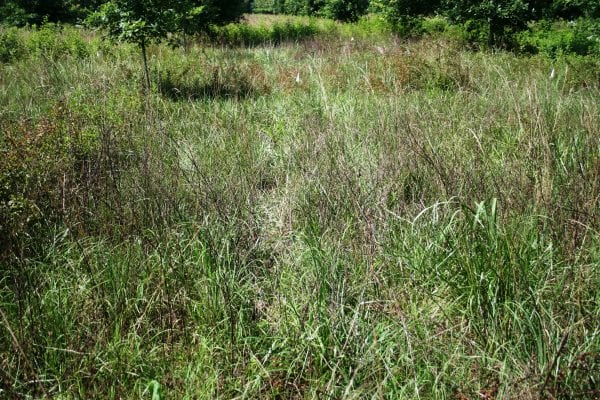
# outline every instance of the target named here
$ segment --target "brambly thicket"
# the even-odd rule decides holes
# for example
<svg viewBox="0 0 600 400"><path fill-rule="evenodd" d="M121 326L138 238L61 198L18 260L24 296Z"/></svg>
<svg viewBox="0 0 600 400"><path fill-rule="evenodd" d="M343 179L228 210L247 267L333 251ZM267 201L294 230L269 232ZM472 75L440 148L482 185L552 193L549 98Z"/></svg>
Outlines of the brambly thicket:
<svg viewBox="0 0 600 400"><path fill-rule="evenodd" d="M49 12L42 2L5 1L0 6L4 26L0 27L0 398L95 399L278 399L598 399L600 380L600 47L596 3L558 1L519 9L528 15L498 17L503 30L492 29L490 10L477 2L462 2L473 18L458 17L445 3L389 2L367 3L369 14L349 23L322 18L326 13L296 16L244 14L259 4L187 2L156 16L171 23L159 29L134 3L118 0L109 19L99 2L63 1ZM140 55L140 37L146 37L147 73ZM109 31L116 15L127 29ZM344 1L319 4L333 10Z"/></svg>

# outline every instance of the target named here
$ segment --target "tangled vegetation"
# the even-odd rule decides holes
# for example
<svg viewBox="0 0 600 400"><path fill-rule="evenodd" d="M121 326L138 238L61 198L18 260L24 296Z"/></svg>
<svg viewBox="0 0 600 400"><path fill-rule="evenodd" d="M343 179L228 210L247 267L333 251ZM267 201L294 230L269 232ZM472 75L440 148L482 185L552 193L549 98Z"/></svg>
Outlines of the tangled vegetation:
<svg viewBox="0 0 600 400"><path fill-rule="evenodd" d="M0 35L0 398L301 398L597 399L600 394L600 213L600 63L593 46L579 53L568 50L569 26L559 23L522 35L522 53L473 51L463 33L437 18L423 21L423 38L400 39L376 18L349 25L314 19L250 16L250 24L217 27L182 48L161 43L147 46L152 90L142 91L143 70L135 44L114 45L81 28L47 24L41 28L1 29Z"/></svg>

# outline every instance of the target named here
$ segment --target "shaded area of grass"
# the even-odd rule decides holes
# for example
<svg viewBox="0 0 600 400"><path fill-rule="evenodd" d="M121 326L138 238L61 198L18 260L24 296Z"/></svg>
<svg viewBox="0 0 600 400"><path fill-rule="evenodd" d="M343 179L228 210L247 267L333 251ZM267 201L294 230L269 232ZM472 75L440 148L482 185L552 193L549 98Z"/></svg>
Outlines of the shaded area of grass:
<svg viewBox="0 0 600 400"><path fill-rule="evenodd" d="M160 94L172 100L192 100L225 99L229 98L236 99L243 99L268 94L268 87L256 87L254 83L244 74L234 69L224 70L216 68L212 72L209 78L204 80L199 77L189 80L175 79L174 74L169 71L161 74L157 85Z"/></svg>
<svg viewBox="0 0 600 400"><path fill-rule="evenodd" d="M213 27L206 35L209 41L220 45L237 46L245 46L278 45L284 43L295 42L314 37L321 34L327 33L328 29L319 26L313 22L307 23L286 21L282 23L276 22L270 26L264 25L236 24L231 24L221 27Z"/></svg>

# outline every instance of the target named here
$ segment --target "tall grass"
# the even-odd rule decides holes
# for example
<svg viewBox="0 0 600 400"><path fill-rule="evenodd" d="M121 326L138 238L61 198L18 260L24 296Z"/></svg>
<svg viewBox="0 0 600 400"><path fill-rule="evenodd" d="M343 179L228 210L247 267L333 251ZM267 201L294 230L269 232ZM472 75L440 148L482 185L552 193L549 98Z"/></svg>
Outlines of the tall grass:
<svg viewBox="0 0 600 400"><path fill-rule="evenodd" d="M63 398L462 398L596 398L600 365L598 204L600 185L600 82L595 58L518 57L503 53L473 53L444 38L405 42L391 36L364 38L330 34L326 37L249 47L193 46L187 51L157 45L149 50L155 88L146 98L141 88L142 73L135 50L125 45L109 48L93 40L84 56L65 51L51 58L35 52L0 65L1 176L0 201L2 240L0 263L0 396Z"/></svg>

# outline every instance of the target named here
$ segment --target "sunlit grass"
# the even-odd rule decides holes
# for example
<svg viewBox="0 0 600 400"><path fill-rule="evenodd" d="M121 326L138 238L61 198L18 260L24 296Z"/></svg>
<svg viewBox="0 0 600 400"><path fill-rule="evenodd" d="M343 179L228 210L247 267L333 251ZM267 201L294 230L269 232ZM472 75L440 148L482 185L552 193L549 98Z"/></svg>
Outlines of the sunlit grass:
<svg viewBox="0 0 600 400"><path fill-rule="evenodd" d="M452 39L437 38L409 42L387 35L373 37L317 31L309 39L254 43L252 47L193 44L188 50L154 45L149 51L154 90L144 98L140 60L135 48L93 42L85 58L66 52L53 59L35 53L0 66L2 209L7 235L1 246L0 397L103 398L243 398L597 398L600 340L598 207L600 184L600 97L596 59L588 58L551 59L466 51ZM280 17L250 16L251 27L280 23Z"/></svg>

